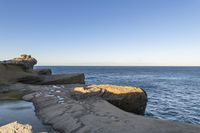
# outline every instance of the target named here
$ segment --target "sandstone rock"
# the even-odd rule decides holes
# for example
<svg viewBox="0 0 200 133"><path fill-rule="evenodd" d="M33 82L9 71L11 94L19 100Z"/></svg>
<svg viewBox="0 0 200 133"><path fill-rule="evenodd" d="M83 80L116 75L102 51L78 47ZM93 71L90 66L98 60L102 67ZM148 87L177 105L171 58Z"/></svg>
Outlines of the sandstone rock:
<svg viewBox="0 0 200 133"><path fill-rule="evenodd" d="M84 87L78 87L73 90L76 92L81 93L80 97L88 97L93 96L97 97L97 96L102 98L106 100L112 104L122 109L123 110L137 114L143 115L145 111L147 102L147 96L144 90L143 90L139 88L127 86L123 86L107 85L90 85L92 86Z"/></svg>
<svg viewBox="0 0 200 133"><path fill-rule="evenodd" d="M8 124L4 126L1 126L0 129L0 133L32 133L32 126L27 124L25 125L26 124L22 124L15 122Z"/></svg>
<svg viewBox="0 0 200 133"><path fill-rule="evenodd" d="M23 68L28 70L29 69L33 69L33 67L36 63L37 65L37 60L34 58L30 56L32 55L28 55L24 54L20 56L20 57L9 60L2 61L1 63L3 64L18 65L23 66Z"/></svg>

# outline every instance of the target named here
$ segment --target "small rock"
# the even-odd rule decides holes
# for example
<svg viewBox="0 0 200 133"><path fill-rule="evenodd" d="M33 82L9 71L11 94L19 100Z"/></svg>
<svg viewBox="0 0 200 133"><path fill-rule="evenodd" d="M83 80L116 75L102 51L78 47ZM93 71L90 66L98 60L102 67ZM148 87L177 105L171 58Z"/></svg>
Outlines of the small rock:
<svg viewBox="0 0 200 133"><path fill-rule="evenodd" d="M36 94L37 93L30 93L32 94L28 94L22 97L23 100L27 101L31 101L34 97Z"/></svg>

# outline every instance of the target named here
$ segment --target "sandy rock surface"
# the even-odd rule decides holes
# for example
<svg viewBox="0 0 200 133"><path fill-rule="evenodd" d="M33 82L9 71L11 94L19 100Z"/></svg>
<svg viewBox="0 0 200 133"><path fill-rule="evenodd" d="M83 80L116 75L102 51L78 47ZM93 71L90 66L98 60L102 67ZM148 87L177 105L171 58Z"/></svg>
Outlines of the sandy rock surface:
<svg viewBox="0 0 200 133"><path fill-rule="evenodd" d="M14 122L10 123L6 125L0 127L0 133L32 133L32 126L27 124L21 124L17 122Z"/></svg>

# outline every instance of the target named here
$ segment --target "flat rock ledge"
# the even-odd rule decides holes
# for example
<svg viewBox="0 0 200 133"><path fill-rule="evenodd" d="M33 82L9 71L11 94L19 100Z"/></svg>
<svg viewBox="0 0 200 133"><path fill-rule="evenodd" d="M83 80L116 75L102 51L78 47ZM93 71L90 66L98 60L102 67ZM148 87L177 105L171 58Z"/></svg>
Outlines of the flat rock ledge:
<svg viewBox="0 0 200 133"><path fill-rule="evenodd" d="M37 92L24 96L24 99L33 102L36 109L36 113L43 121L43 123L52 125L52 127L62 133L148 133L199 133L200 129L200 126L196 125L185 124L181 124L169 121L165 121L146 117L127 112L111 104L105 99L113 97L113 99L122 98L113 92L119 93L120 87L117 90L115 85L114 87L114 91L109 89L114 86L112 86L109 88L108 85L102 85L98 86L94 85L90 86L78 85L59 85L55 86L42 86L45 88ZM144 94L143 90L136 88L132 89L133 93L140 92ZM125 89L120 92L127 93ZM104 92L104 94L101 93Z"/></svg>
<svg viewBox="0 0 200 133"><path fill-rule="evenodd" d="M14 122L10 123L6 125L0 127L0 133L32 133L32 126L27 124L21 124L17 122Z"/></svg>

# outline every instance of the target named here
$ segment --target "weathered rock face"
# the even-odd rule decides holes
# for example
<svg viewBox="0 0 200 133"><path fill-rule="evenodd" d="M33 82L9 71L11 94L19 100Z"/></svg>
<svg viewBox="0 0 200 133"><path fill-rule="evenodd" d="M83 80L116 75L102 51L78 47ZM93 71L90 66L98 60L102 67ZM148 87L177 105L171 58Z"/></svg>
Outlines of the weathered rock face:
<svg viewBox="0 0 200 133"><path fill-rule="evenodd" d="M33 69L33 67L36 63L37 65L37 60L34 58L30 56L32 55L28 55L24 54L20 56L20 57L9 60L2 61L1 63L3 64L18 65L23 66L23 68L29 70L29 69Z"/></svg>
<svg viewBox="0 0 200 133"><path fill-rule="evenodd" d="M38 85L43 84L41 85L60 84L74 84L79 83L84 84L85 82L85 78L83 73L72 74L52 75L52 73L50 69L39 69L33 70L33 66L37 63L36 59L32 57L29 55L21 55L21 57L10 60L0 62L0 84L22 83L27 84L33 84Z"/></svg>
<svg viewBox="0 0 200 133"><path fill-rule="evenodd" d="M74 91L80 93L80 97L92 97L90 96L100 97L104 99L114 105L128 112L131 112L137 114L143 115L145 111L147 102L147 96L144 90L143 90L139 88L127 86L123 86L105 85L90 85L92 86L84 87L78 87L74 89Z"/></svg>
<svg viewBox="0 0 200 133"><path fill-rule="evenodd" d="M31 126L27 124L26 125L15 122L8 124L4 126L0 127L0 133L32 133L32 126Z"/></svg>

